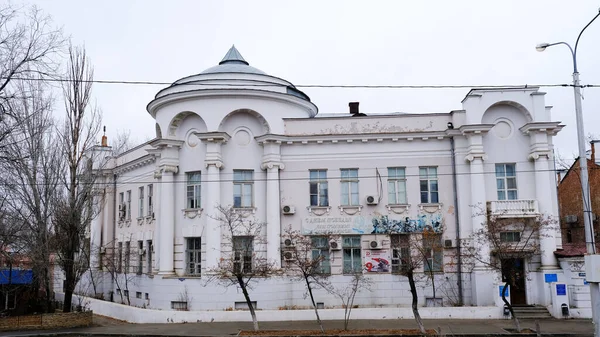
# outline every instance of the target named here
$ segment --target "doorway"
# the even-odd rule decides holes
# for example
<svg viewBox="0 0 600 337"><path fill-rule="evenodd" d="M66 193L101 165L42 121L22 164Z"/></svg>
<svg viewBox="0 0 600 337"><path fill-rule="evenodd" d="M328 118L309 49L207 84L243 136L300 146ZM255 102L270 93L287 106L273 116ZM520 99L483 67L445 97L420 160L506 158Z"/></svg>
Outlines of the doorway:
<svg viewBox="0 0 600 337"><path fill-rule="evenodd" d="M519 258L502 259L502 282L508 282L510 287L510 294L511 304L514 306L527 305L526 286L526 278L524 264L525 266L524 259Z"/></svg>

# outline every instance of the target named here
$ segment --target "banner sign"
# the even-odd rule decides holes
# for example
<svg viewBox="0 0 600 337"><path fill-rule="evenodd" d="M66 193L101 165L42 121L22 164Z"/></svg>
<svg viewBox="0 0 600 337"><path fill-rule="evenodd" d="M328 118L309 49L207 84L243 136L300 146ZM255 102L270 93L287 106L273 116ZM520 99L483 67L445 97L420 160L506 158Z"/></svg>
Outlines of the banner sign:
<svg viewBox="0 0 600 337"><path fill-rule="evenodd" d="M302 220L302 234L307 235L332 234L387 234L416 233L421 232L427 228L436 232L441 232L442 228L442 214L419 214L416 218L412 219L410 217L396 218L391 218L386 215L371 216L367 217L363 216L347 216L331 217L327 216L311 217L307 217Z"/></svg>

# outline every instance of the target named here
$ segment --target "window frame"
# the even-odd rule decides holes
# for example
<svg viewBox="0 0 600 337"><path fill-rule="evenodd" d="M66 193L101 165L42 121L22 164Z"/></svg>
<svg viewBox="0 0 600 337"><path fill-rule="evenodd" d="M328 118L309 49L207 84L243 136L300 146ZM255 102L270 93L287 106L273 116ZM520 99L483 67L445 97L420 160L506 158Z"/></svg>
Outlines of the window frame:
<svg viewBox="0 0 600 337"><path fill-rule="evenodd" d="M342 237L343 269L343 274L347 274L362 273L363 269L362 255L361 236L359 235L346 235ZM348 245L346 240L350 240L350 244Z"/></svg>
<svg viewBox="0 0 600 337"><path fill-rule="evenodd" d="M233 208L254 208L254 170L247 170L241 169L239 170L233 170ZM239 204L236 204L236 186L239 186ZM246 187L249 187L250 193L248 196L245 192ZM250 202L248 205L245 201L245 198L248 198L249 197Z"/></svg>
<svg viewBox="0 0 600 337"><path fill-rule="evenodd" d="M152 273L152 268L153 252L152 254L153 246L153 241L151 240L147 240L146 243L147 248L146 257L147 269L147 273L150 274Z"/></svg>
<svg viewBox="0 0 600 337"><path fill-rule="evenodd" d="M518 188L516 172L516 163L495 163L495 175L496 181L497 199L500 201L514 200L518 200ZM514 181L514 188L509 188L509 181ZM508 175L508 167L512 168L512 175ZM514 193L514 198L508 196ZM499 186L500 181L503 187ZM499 168L503 168L500 171Z"/></svg>
<svg viewBox="0 0 600 337"><path fill-rule="evenodd" d="M254 238L253 236L233 236L233 246L232 252L233 256L234 273L236 274L240 273L245 274L249 274L253 272Z"/></svg>
<svg viewBox="0 0 600 337"><path fill-rule="evenodd" d="M427 239L423 238L422 241L424 253L423 268L424 273L442 273L444 270L444 251L441 243L442 237L442 233L430 233L429 235L435 236L437 239L437 244L432 246L429 245L433 240L429 238Z"/></svg>
<svg viewBox="0 0 600 337"><path fill-rule="evenodd" d="M152 216L153 214L153 184L148 184L147 187L147 212L146 216Z"/></svg>
<svg viewBox="0 0 600 337"><path fill-rule="evenodd" d="M388 167L388 204L393 205L407 205L408 203L407 193L406 186L406 167ZM394 192L391 191L390 186L394 186ZM403 188L403 193L399 188L401 185ZM398 173L400 169L402 173L400 176ZM403 202L399 202L398 203L399 199L403 199ZM393 195L393 201L391 197L392 197ZM394 175L391 173L394 172Z"/></svg>
<svg viewBox="0 0 600 337"><path fill-rule="evenodd" d="M438 167L436 166L419 166L419 180L420 200L422 204L440 204L439 195L439 190ZM426 182L426 189L424 190L423 182ZM430 174L432 170L436 170L434 174ZM422 170L426 170L424 175ZM433 188L435 182L435 191ZM426 197L424 200L424 195Z"/></svg>
<svg viewBox="0 0 600 337"><path fill-rule="evenodd" d="M411 234L406 234L394 234L390 235L391 247L391 272L394 274L398 274L402 273L406 269L402 268L409 265L411 256L409 240Z"/></svg>
<svg viewBox="0 0 600 337"><path fill-rule="evenodd" d="M140 254L139 255L139 251L138 252L138 264L136 272L137 275L142 275L143 273L144 256ZM139 250L143 250L144 248L144 241L142 240L138 240L138 250Z"/></svg>
<svg viewBox="0 0 600 337"><path fill-rule="evenodd" d="M185 209L201 209L201 171L191 171L185 173L186 181L186 200Z"/></svg>
<svg viewBox="0 0 600 337"><path fill-rule="evenodd" d="M324 236L311 236L311 257L314 262L321 256L323 257L320 261L315 267L315 273L320 274L327 275L331 275L331 253L330 253L328 237Z"/></svg>
<svg viewBox="0 0 600 337"><path fill-rule="evenodd" d="M138 218L142 218L144 215L144 202L145 204L144 197L144 186L140 186L138 189Z"/></svg>
<svg viewBox="0 0 600 337"><path fill-rule="evenodd" d="M131 199L132 195L131 190L127 190L126 193L126 218L127 220L131 220Z"/></svg>
<svg viewBox="0 0 600 337"><path fill-rule="evenodd" d="M521 241L521 232L517 231L503 231L499 233L499 238L500 242L505 243L517 243Z"/></svg>
<svg viewBox="0 0 600 337"><path fill-rule="evenodd" d="M310 169L309 172L309 203L311 207L329 207L329 197L327 173L327 169ZM316 190L316 193L313 193L313 185ZM316 197L316 202L313 202L313 196ZM315 175L313 178L313 174Z"/></svg>
<svg viewBox="0 0 600 337"><path fill-rule="evenodd" d="M340 206L360 206L360 192L359 187L358 168L346 168L344 169L340 169ZM353 177L352 173L356 173ZM347 190L347 193L344 191ZM356 199L353 198L356 197ZM347 198L347 200L344 199Z"/></svg>
<svg viewBox="0 0 600 337"><path fill-rule="evenodd" d="M185 245L186 266L185 271L186 275L191 276L201 276L202 274L201 270L202 264L202 242L201 237L185 237ZM191 266L192 262L194 265L194 271L191 270ZM193 248L189 248L191 243L192 243ZM193 262L191 257L193 253Z"/></svg>

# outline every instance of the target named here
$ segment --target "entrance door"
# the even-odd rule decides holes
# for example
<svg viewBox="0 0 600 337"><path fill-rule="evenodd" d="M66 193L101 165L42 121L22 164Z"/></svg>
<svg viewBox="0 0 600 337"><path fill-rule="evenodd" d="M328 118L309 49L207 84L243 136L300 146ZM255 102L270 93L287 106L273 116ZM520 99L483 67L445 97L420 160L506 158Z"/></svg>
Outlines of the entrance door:
<svg viewBox="0 0 600 337"><path fill-rule="evenodd" d="M526 291L526 281L524 265L524 260L519 258L514 258L510 259L506 259L502 261L502 278L503 282L508 282L510 286L510 292L511 304L515 306L527 304Z"/></svg>

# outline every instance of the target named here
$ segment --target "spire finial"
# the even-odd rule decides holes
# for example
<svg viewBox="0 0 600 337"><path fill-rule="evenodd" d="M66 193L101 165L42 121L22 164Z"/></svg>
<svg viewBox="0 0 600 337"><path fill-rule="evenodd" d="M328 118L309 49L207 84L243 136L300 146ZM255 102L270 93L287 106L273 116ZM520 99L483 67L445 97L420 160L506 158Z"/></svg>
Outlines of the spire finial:
<svg viewBox="0 0 600 337"><path fill-rule="evenodd" d="M249 64L242 56L240 52L236 49L235 45L232 45L232 46L219 64L230 63L241 63L246 65L250 65Z"/></svg>

